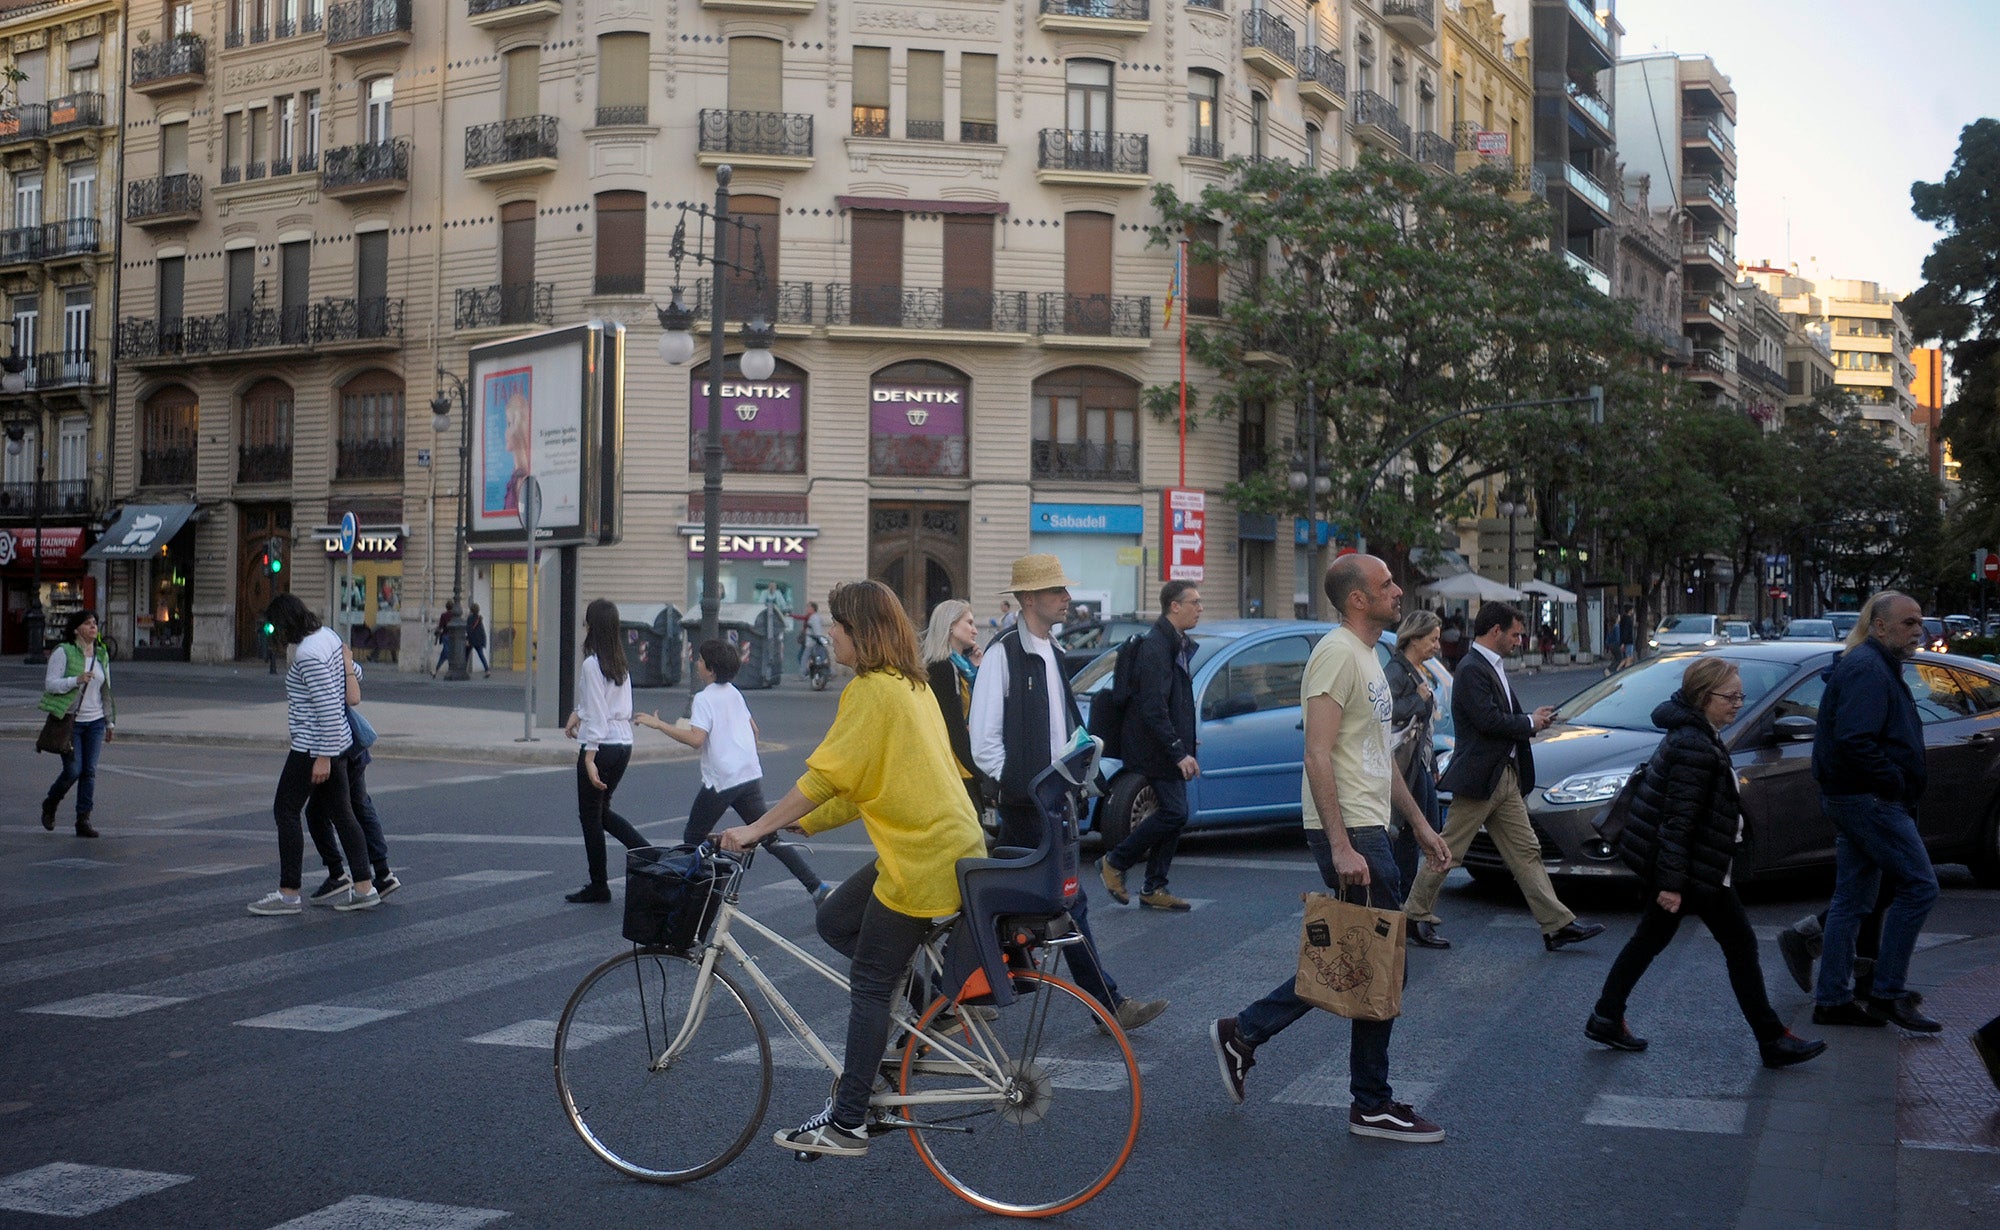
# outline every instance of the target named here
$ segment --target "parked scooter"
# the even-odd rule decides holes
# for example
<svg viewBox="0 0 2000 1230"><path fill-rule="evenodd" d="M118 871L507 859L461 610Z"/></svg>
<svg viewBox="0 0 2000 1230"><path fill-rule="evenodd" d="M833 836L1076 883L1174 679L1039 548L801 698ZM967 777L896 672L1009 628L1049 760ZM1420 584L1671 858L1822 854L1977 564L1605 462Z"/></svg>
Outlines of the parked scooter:
<svg viewBox="0 0 2000 1230"><path fill-rule="evenodd" d="M823 635L813 635L808 638L805 673L815 691L824 691L830 679L832 662L829 638Z"/></svg>

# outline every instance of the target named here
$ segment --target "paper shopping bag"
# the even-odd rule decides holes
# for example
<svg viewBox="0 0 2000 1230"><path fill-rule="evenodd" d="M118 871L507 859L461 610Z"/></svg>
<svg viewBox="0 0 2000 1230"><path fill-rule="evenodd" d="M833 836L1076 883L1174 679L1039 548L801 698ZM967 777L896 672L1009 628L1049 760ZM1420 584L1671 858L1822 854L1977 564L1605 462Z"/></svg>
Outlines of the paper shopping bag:
<svg viewBox="0 0 2000 1230"><path fill-rule="evenodd" d="M1398 1017L1405 970L1405 914L1398 910L1384 910L1321 893L1307 893L1296 984L1297 995L1310 1004L1354 1020L1389 1020Z"/></svg>

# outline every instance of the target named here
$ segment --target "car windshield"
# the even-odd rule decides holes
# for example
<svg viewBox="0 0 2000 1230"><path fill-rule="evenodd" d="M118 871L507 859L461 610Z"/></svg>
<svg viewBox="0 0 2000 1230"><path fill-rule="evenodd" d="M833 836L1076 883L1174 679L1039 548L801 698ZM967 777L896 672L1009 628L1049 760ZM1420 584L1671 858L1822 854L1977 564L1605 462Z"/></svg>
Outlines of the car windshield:
<svg viewBox="0 0 2000 1230"><path fill-rule="evenodd" d="M1924 618L1922 622L1925 630L1932 638L1941 638L1944 634L1944 625L1941 620L1934 618Z"/></svg>
<svg viewBox="0 0 2000 1230"><path fill-rule="evenodd" d="M1119 652L1113 649L1090 662L1071 681L1072 692L1078 696L1092 694L1109 684ZM1190 674L1198 672L1204 663L1232 641L1234 637L1205 635L1197 631L1191 635L1196 644L1196 650L1190 662Z"/></svg>
<svg viewBox="0 0 2000 1230"><path fill-rule="evenodd" d="M1677 655L1656 660L1603 680L1563 703L1558 710L1558 720L1568 723L1641 731L1657 730L1651 719L1652 711L1679 688L1684 672L1701 655ZM1746 712L1794 671L1795 663L1732 658L1742 677Z"/></svg>
<svg viewBox="0 0 2000 1230"><path fill-rule="evenodd" d="M1852 629L1859 619L1859 614L1855 612L1839 612L1829 614L1828 621L1839 636L1844 637Z"/></svg>
<svg viewBox="0 0 2000 1230"><path fill-rule="evenodd" d="M1832 621L1800 619L1791 621L1786 630L1783 639L1794 640L1831 640L1835 638L1835 630Z"/></svg>
<svg viewBox="0 0 2000 1230"><path fill-rule="evenodd" d="M1730 636L1748 638L1751 634L1751 626L1746 622L1731 622L1725 625L1727 632Z"/></svg>

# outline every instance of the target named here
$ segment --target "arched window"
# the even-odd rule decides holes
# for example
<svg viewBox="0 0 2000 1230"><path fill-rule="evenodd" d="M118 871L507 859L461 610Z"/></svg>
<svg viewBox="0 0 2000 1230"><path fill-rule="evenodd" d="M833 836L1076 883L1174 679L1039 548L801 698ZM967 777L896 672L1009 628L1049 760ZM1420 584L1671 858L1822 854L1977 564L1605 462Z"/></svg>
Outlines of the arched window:
<svg viewBox="0 0 2000 1230"><path fill-rule="evenodd" d="M242 483L285 482L292 477L292 455L293 389L281 380L267 378L253 385L242 397L239 414L237 482Z"/></svg>
<svg viewBox="0 0 2000 1230"><path fill-rule="evenodd" d="M1035 478L1136 481L1140 470L1137 434L1139 383L1127 377L1095 367L1072 367L1050 373L1033 382L1031 469Z"/></svg>
<svg viewBox="0 0 2000 1230"><path fill-rule="evenodd" d="M176 385L161 389L151 395L141 407L141 482L145 485L191 485L195 482L199 402L195 394L185 387Z"/></svg>
<svg viewBox="0 0 2000 1230"><path fill-rule="evenodd" d="M649 36L643 32L614 32L601 35L598 42L598 98L595 121L600 125L645 124L648 120L648 82Z"/></svg>
<svg viewBox="0 0 2000 1230"><path fill-rule="evenodd" d="M393 106L394 78L388 74L372 78L363 83L364 107L364 140L366 144L376 145L388 142L393 134Z"/></svg>
<svg viewBox="0 0 2000 1230"><path fill-rule="evenodd" d="M734 363L725 364L725 377L713 392L719 401L725 469L736 473L804 473L804 424L807 390L805 372L792 364L778 361L771 379L753 383L734 373ZM689 471L700 472L704 467L704 451L712 396L706 362L691 372L690 395Z"/></svg>
<svg viewBox="0 0 2000 1230"><path fill-rule="evenodd" d="M594 209L596 217L596 266L594 292L600 295L636 295L644 293L646 268L646 194L636 191L609 191L596 194Z"/></svg>
<svg viewBox="0 0 2000 1230"><path fill-rule="evenodd" d="M403 475L404 429L404 386L401 378L390 372L378 370L361 373L340 388L340 421L335 478L343 480L400 479Z"/></svg>
<svg viewBox="0 0 2000 1230"><path fill-rule="evenodd" d="M963 373L946 365L926 361L896 363L873 374L870 384L870 473L879 476L917 476L962 477L968 472L966 442L971 380Z"/></svg>
<svg viewBox="0 0 2000 1230"><path fill-rule="evenodd" d="M1220 76L1211 70L1194 69L1189 71L1188 92L1190 112L1190 155L1195 157L1222 158L1219 127Z"/></svg>

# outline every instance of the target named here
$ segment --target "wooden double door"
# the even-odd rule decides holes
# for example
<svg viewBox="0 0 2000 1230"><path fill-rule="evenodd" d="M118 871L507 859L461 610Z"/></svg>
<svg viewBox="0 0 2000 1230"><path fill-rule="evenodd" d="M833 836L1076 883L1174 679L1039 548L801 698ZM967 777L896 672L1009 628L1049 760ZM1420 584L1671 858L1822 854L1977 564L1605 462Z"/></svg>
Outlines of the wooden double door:
<svg viewBox="0 0 2000 1230"><path fill-rule="evenodd" d="M933 608L949 598L970 598L968 556L968 506L961 503L878 501L870 504L869 576L895 591L920 631Z"/></svg>

